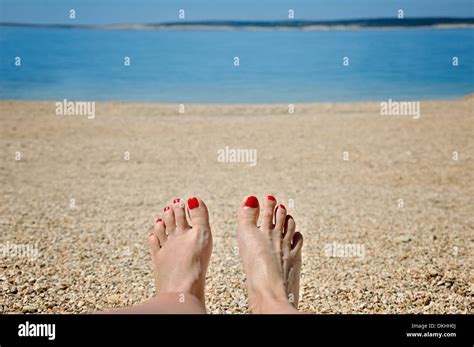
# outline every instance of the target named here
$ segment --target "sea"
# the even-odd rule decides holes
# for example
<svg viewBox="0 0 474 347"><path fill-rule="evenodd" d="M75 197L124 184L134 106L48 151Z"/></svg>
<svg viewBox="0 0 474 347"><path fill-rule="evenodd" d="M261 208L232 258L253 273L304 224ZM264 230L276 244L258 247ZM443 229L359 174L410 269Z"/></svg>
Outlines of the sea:
<svg viewBox="0 0 474 347"><path fill-rule="evenodd" d="M364 101L446 99L459 98L474 92L474 30L470 28L460 29L412 29L308 30L116 30L65 28L1 27L0 32L0 99L29 100L73 100L178 103L254 104L269 103L358 102Z"/></svg>

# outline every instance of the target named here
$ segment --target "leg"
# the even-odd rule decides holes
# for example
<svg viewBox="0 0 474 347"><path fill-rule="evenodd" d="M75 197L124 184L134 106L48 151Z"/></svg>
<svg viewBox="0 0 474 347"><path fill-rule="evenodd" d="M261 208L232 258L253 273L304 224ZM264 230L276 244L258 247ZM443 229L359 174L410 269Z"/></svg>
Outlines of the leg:
<svg viewBox="0 0 474 347"><path fill-rule="evenodd" d="M260 211L258 199L250 195L242 204L238 213L238 237L240 254L246 275L250 309L254 313L300 313L297 309L299 294L299 284L301 264L301 250L303 242L302 234L295 232L296 226L294 219L287 213L286 208L282 205L277 206L276 198L269 195L265 201L260 227L256 227Z"/></svg>
<svg viewBox="0 0 474 347"><path fill-rule="evenodd" d="M207 208L205 204L198 198L192 198L187 201L192 225L190 226L186 218L186 209L184 203L179 199L174 199L172 206L165 206L162 218L157 219L152 232L147 239L150 247L157 295L141 304L128 308L121 309L106 313L206 313L204 290L206 272L212 250L212 239Z"/></svg>

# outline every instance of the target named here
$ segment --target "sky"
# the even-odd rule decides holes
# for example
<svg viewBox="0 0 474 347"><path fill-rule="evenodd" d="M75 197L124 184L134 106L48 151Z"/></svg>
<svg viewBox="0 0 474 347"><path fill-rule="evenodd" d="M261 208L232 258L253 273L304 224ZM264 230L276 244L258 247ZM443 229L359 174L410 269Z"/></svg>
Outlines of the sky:
<svg viewBox="0 0 474 347"><path fill-rule="evenodd" d="M0 22L34 23L43 24L112 24L151 23L177 21L179 8L185 10L187 20L226 19L243 20L276 20L287 19L289 9L293 9L295 13L295 19L311 19L320 20L385 17L395 17L398 9L403 9L406 17L473 17L474 0L0 0ZM74 9L77 17L72 21L69 17L69 9Z"/></svg>

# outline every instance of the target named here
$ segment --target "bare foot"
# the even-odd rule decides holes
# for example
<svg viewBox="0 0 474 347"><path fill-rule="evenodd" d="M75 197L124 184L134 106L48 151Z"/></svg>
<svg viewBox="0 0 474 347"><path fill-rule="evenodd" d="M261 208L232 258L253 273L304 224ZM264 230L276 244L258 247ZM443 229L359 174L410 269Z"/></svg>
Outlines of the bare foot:
<svg viewBox="0 0 474 347"><path fill-rule="evenodd" d="M205 310L205 304L204 289L206 272L212 250L212 240L207 207L199 198L194 197L188 200L188 208L192 226L189 225L186 216L186 208L184 202L176 198L171 205L164 208L162 218L157 219L152 232L148 237L148 241L151 251L157 296L175 297L184 303L188 298L197 302Z"/></svg>
<svg viewBox="0 0 474 347"><path fill-rule="evenodd" d="M280 205L276 208L277 202L273 196L269 196L265 199L260 227L256 227L260 211L258 199L251 195L242 204L238 213L238 235L239 249L246 275L250 308L253 313L297 313L297 308L299 296L299 283L301 264L301 250L303 242L303 237L299 232L295 232L296 226L294 219L287 212L284 206Z"/></svg>

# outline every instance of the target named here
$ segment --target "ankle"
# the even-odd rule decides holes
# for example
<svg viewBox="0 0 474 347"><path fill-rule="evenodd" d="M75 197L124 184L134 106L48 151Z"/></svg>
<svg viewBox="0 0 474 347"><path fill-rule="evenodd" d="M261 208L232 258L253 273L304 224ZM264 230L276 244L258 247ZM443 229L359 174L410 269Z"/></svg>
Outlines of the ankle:
<svg viewBox="0 0 474 347"><path fill-rule="evenodd" d="M296 310L287 299L284 293L281 293L278 295L274 293L264 293L266 294L254 295L250 300L250 309L252 313L257 314L278 314L295 313Z"/></svg>
<svg viewBox="0 0 474 347"><path fill-rule="evenodd" d="M158 294L149 300L153 302L164 304L165 307L171 307L176 311L175 313L194 313L206 313L206 307L203 299L200 298L192 293L186 292L162 292ZM173 314L173 311L168 312Z"/></svg>
<svg viewBox="0 0 474 347"><path fill-rule="evenodd" d="M299 311L294 308L287 300L266 300L265 302L259 303L250 307L252 313L257 314L290 314L299 313Z"/></svg>

